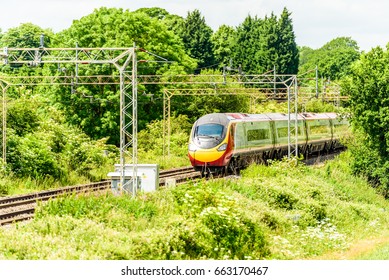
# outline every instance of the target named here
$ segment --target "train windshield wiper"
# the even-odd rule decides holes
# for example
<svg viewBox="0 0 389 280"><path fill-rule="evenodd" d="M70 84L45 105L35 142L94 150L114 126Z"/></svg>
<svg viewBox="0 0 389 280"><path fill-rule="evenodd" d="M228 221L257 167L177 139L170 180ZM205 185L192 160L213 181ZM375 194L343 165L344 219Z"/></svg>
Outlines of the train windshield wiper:
<svg viewBox="0 0 389 280"><path fill-rule="evenodd" d="M198 134L197 137L198 138L211 138L217 140L221 139L220 138L219 136L215 136L202 134Z"/></svg>

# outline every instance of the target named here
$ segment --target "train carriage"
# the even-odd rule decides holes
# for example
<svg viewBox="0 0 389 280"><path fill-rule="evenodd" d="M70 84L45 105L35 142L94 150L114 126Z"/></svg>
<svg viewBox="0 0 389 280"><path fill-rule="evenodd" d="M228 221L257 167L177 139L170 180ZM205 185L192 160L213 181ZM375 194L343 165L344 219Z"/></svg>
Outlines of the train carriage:
<svg viewBox="0 0 389 280"><path fill-rule="evenodd" d="M288 154L289 133L294 136L294 127L288 127L288 115L276 113L264 114L220 113L206 115L198 119L194 124L191 132L188 155L192 165L195 169L204 173L225 172L229 169L234 170L244 167L253 162L265 162L269 159L281 158ZM336 113L305 113L297 115L297 136L299 152L305 156L316 153L325 152L343 147L338 139L347 131L348 120L338 120ZM295 116L290 116L293 124Z"/></svg>

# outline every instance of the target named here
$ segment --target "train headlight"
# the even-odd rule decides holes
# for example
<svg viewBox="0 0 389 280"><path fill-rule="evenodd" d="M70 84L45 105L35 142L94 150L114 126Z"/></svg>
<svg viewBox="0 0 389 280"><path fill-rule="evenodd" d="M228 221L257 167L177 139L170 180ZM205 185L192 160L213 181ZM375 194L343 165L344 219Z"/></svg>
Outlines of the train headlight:
<svg viewBox="0 0 389 280"><path fill-rule="evenodd" d="M224 144L220 146L217 150L220 151L225 151L227 148L227 143L224 143Z"/></svg>
<svg viewBox="0 0 389 280"><path fill-rule="evenodd" d="M189 151L193 152L197 150L197 146L191 143L190 145L189 143L189 148L188 146Z"/></svg>

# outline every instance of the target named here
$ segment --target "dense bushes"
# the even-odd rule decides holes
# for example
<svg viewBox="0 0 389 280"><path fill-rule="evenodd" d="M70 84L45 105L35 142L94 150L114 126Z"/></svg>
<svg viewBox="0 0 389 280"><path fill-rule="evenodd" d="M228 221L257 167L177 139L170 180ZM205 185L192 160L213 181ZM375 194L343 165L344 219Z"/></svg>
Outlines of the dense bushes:
<svg viewBox="0 0 389 280"><path fill-rule="evenodd" d="M366 176L374 186L380 186L388 196L389 184L389 78L389 51L377 47L367 53L362 55L359 61L353 66L351 75L344 84L344 90L350 93L351 100L352 122L359 135L352 150L355 158L354 167L355 172Z"/></svg>
<svg viewBox="0 0 389 280"><path fill-rule="evenodd" d="M90 180L100 179L102 177L98 173L99 168L109 163L113 164L112 158L117 155L117 149L105 144L106 139L102 139L98 141L93 141L80 130L65 124L62 114L54 108L46 108L41 104L45 104L44 99L37 97L32 97L14 100L9 109L9 121L7 124L7 159L6 174L22 178L44 179L50 177L65 183L69 181L72 173Z"/></svg>
<svg viewBox="0 0 389 280"><path fill-rule="evenodd" d="M0 259L163 259L291 259L316 258L332 252L340 253L359 240L382 235L387 229L389 204L362 180L351 175L349 154L347 153L322 167L307 167L288 160L274 163L270 166L252 166L244 172L239 180L233 178L192 183L171 188L162 188L152 193L139 193L136 197L107 195L75 195L61 198L41 205L37 210L35 219L29 223L0 231Z"/></svg>
<svg viewBox="0 0 389 280"><path fill-rule="evenodd" d="M116 248L108 256L106 251L102 257L115 258L136 259L256 259L263 258L269 254L267 242L262 227L244 215L237 206L235 199L216 189L210 189L205 185L198 188L185 187L161 193L166 195L172 203L168 206L161 206L161 197L153 195L134 200L127 196L117 197L108 194L104 197L66 197L50 202L37 211L36 218L45 220L51 215L61 216L67 222L76 223L68 219L92 220L103 225L104 228L127 232L130 240L126 240L128 251L117 254L120 248ZM38 232L45 235L56 235L61 234L59 226L37 228Z"/></svg>

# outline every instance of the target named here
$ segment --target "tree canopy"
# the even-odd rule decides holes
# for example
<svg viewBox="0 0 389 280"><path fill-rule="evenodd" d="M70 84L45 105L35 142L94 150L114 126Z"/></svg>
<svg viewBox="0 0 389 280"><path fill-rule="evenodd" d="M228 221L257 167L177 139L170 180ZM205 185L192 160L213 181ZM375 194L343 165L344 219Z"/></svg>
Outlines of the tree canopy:
<svg viewBox="0 0 389 280"><path fill-rule="evenodd" d="M213 51L213 47L211 39L213 31L210 27L206 24L205 19L201 14L199 10L194 10L193 12L189 12L186 19L182 23L178 31L181 38L184 44L186 49L192 58L195 58L198 62L198 68L205 68L213 65L215 61Z"/></svg>
<svg viewBox="0 0 389 280"><path fill-rule="evenodd" d="M299 57L297 45L295 41L295 37L290 13L289 13L285 7L279 19L273 14L263 19L255 17L249 15L237 29L236 41L233 53L235 64L241 64L244 71L251 74L260 74L276 68L277 73L284 74L296 74L298 69Z"/></svg>
<svg viewBox="0 0 389 280"><path fill-rule="evenodd" d="M171 64L157 63L150 63L146 65L139 65L138 74L144 74L181 73L192 72L196 65L195 61L186 54L184 47L180 38L167 28L162 21L164 17L157 15L167 15L161 10L143 10L132 12L111 8L102 8L72 23L71 27L56 35L56 42L61 42L59 46L69 46L77 44L81 47L115 47L132 46L134 42L148 51L175 63ZM89 135L95 139L110 136L110 143L118 144L119 118L119 87L113 86L85 86L77 88L76 94L69 94L69 89L57 88L53 94L55 101L61 105L71 123L78 125ZM138 111L141 127L153 119L159 118L162 114L162 99L156 104L146 96L149 92L155 96L155 100L162 96L162 92L155 86L146 87L142 86L139 90L144 93L139 96L140 107ZM79 68L79 75L108 75L117 74L117 70L111 65L104 65L94 66L88 65L89 67ZM143 53L139 59L158 60L156 58ZM160 109L155 111L155 104ZM151 18L148 13L152 14Z"/></svg>
<svg viewBox="0 0 389 280"><path fill-rule="evenodd" d="M302 48L300 52L301 58L300 63L301 61L299 72L302 73L312 70L317 66L319 70L319 75L325 79L336 80L346 76L350 73L352 63L358 59L360 55L359 48L356 41L351 39L350 37L339 37L330 41L320 48L316 50L311 49L306 47Z"/></svg>
<svg viewBox="0 0 389 280"><path fill-rule="evenodd" d="M364 174L372 182L376 185L382 184L386 189L387 194L389 194L389 52L379 47L373 49L368 53L362 55L359 61L353 65L349 78L343 87L350 93L351 101L352 119L355 127L360 133L356 147L352 151L354 152L356 159L354 166L357 172Z"/></svg>
<svg viewBox="0 0 389 280"><path fill-rule="evenodd" d="M44 35L44 46L50 46L50 40L54 33L49 29L45 30L36 25L29 23L23 23L19 27L11 28L2 36L0 34L0 45L5 47L30 48L36 48L40 47L40 39L41 35Z"/></svg>
<svg viewBox="0 0 389 280"><path fill-rule="evenodd" d="M215 63L220 66L228 66L232 67L232 55L236 34L235 28L226 25L222 25L212 36L211 39L213 43L213 51L215 58Z"/></svg>

